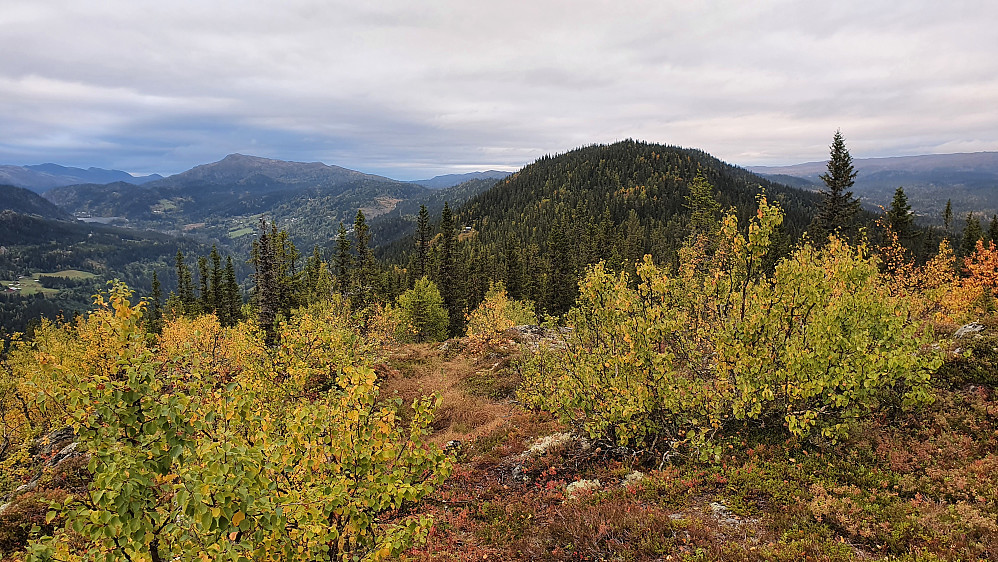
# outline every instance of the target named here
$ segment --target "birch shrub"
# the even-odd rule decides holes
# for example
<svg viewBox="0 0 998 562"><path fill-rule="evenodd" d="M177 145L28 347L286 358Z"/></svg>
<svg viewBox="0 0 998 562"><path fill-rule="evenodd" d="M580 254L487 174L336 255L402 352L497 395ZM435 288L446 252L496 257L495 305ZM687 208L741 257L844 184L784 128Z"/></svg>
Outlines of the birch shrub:
<svg viewBox="0 0 998 562"><path fill-rule="evenodd" d="M758 211L743 235L733 214L724 218L717 238L694 237L681 249L678 269L659 267L647 256L637 269L638 284L635 290L626 275L609 273L602 264L593 267L580 284L580 295L567 320L574 329L566 337L564 348L544 350L525 362L521 398L530 405L556 413L590 436L636 447L690 446L700 458L717 457L724 429L745 421L782 426L797 438L819 436L834 441L846 435L852 421L886 409L907 409L931 402L930 375L941 363L941 355L929 349L930 335L910 319L907 300L891 296L865 243L853 246L833 236L821 249L807 242L767 272L763 264L782 219L781 211L760 197Z"/></svg>
<svg viewBox="0 0 998 562"><path fill-rule="evenodd" d="M280 344L268 348L251 323L223 329L213 316L167 323L157 342L141 330L142 305L131 306L127 289L121 286L97 300L97 310L73 326L45 325L35 342L14 348L12 362L19 377L34 384L40 402L75 426L81 447L88 453L93 480L83 497L71 498L48 515L49 522L62 511L69 529L31 545L28 560L381 560L397 554L427 534L431 519L407 512L450 473L451 460L426 440L437 401L429 397L414 402L412 420L404 423L397 417L398 401L381 401L369 347L348 324L348 317L331 305L315 305L299 311L279 327Z"/></svg>

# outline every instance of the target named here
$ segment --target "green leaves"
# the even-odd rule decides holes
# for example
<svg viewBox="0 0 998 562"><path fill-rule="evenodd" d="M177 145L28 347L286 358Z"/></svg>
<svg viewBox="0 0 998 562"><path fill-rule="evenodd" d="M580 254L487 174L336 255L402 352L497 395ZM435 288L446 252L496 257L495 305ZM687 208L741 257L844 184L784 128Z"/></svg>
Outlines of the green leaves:
<svg viewBox="0 0 998 562"><path fill-rule="evenodd" d="M928 351L928 337L911 321L906 302L893 296L864 245L852 246L834 237L820 250L806 243L769 273L763 265L783 215L760 197L758 211L744 236L732 214L723 219L715 248L702 236L692 237L680 252L680 266L675 272L657 267L648 257L638 266L639 288L631 289L626 275L611 276L601 265L594 266L580 284L579 299L567 318L574 329L566 338L564 349L544 350L523 364L525 382L520 395L526 403L555 412L591 435L639 447L665 442L683 443L703 459L716 456L716 436L735 419L782 423L793 436L804 437L817 433L833 440L845 434L851 422L881 408L908 408L931 402L929 375L941 364L938 352Z"/></svg>
<svg viewBox="0 0 998 562"><path fill-rule="evenodd" d="M389 523L377 520L380 514L418 502L450 473L450 460L440 449L424 442L438 401L428 398L415 402L410 423L399 424L395 402L380 403L371 349L349 326L343 313L327 304L296 312L288 323L279 325L281 346L268 350L245 324L226 331L213 316L167 322L156 349L149 347L139 321L141 308L129 306L125 288L114 291L96 312L76 327L78 339L112 341L114 355L100 362L87 359L93 347L73 347L72 340L38 339L44 350L60 356L71 383L57 388L53 396L76 422L80 443L89 453L93 479L86 497L65 507L69 527L84 538L79 553L86 559L216 560L379 559L399 552L428 531L429 519L401 516ZM30 560L45 560L72 547L66 534L31 549ZM37 355L31 368L44 370ZM59 349L45 349L46 342L58 343Z"/></svg>

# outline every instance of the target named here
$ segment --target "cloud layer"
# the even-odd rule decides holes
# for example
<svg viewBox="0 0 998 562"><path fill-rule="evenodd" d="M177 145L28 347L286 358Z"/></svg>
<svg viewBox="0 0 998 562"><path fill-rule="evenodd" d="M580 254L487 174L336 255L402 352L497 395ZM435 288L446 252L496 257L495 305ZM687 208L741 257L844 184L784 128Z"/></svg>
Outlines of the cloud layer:
<svg viewBox="0 0 998 562"><path fill-rule="evenodd" d="M172 173L237 152L287 159L324 162L405 179L489 168L516 168L540 156L585 144L633 138L700 148L736 164L775 164L824 159L833 130L841 128L855 157L998 149L998 33L998 4L989 1L735 2L613 1L421 1L339 2L302 0L268 1L140 1L10 0L0 14L0 163L27 164L52 161L67 165L111 167L137 172Z"/></svg>

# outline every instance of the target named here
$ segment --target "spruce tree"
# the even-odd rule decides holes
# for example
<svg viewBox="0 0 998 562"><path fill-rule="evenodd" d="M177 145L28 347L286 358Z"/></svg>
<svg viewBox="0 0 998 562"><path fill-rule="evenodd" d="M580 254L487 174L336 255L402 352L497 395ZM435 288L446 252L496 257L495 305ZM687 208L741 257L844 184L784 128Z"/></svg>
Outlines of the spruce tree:
<svg viewBox="0 0 998 562"><path fill-rule="evenodd" d="M277 230L276 223L272 223L271 232L271 245L274 257L274 276L276 284L278 313L288 314L292 309L302 304L301 299L304 293L302 289L302 276L298 269L298 263L301 256L286 230Z"/></svg>
<svg viewBox="0 0 998 562"><path fill-rule="evenodd" d="M913 216L912 211L905 193L902 187L898 187L895 192L891 205L886 214L887 220L893 232L902 240L909 238L912 234L913 220Z"/></svg>
<svg viewBox="0 0 998 562"><path fill-rule="evenodd" d="M203 256L199 256L197 261L199 277L199 307L201 313L209 314L215 312L215 306L212 298L212 294L209 287L209 278L208 259Z"/></svg>
<svg viewBox="0 0 998 562"><path fill-rule="evenodd" d="M850 235L855 226L855 219L860 207L859 202L850 189L853 185L857 173L854 169L851 156L845 145L841 132L836 130L830 149L830 158L827 164L827 172L820 177L827 188L821 192L825 199L816 219L816 225L822 237L835 233Z"/></svg>
<svg viewBox="0 0 998 562"><path fill-rule="evenodd" d="M371 237L369 227L362 211L358 210L355 220L354 229L357 257L357 266L354 278L356 290L356 302L360 308L369 303L373 289L374 273L374 259L370 244Z"/></svg>
<svg viewBox="0 0 998 562"><path fill-rule="evenodd" d="M456 231L451 210L446 201L441 216L441 236L439 260L438 283L450 319L449 326L450 335L459 335L463 323L463 310L458 293L458 287L455 269L455 259Z"/></svg>
<svg viewBox="0 0 998 562"><path fill-rule="evenodd" d="M984 234L979 219L971 213L968 213L965 226L961 240L960 251L960 255L965 256L969 256L975 252L977 241L983 238Z"/></svg>
<svg viewBox="0 0 998 562"><path fill-rule="evenodd" d="M265 220L261 218L260 227L260 235L253 245L252 261L255 269L254 279L256 284L254 297L258 316L258 322L264 333L264 340L267 345L272 345L276 339L275 323L279 305L279 297L277 284L273 236Z"/></svg>
<svg viewBox="0 0 998 562"><path fill-rule="evenodd" d="M347 295L349 291L352 265L353 260L351 252L351 242L348 237L344 224L341 221L336 241L336 253L334 259L334 263L336 279L336 286L339 292L343 295Z"/></svg>
<svg viewBox="0 0 998 562"><path fill-rule="evenodd" d="M953 214L952 210L951 199L948 199L944 212L943 219L944 217L944 225L945 233L948 238L952 233Z"/></svg>
<svg viewBox="0 0 998 562"><path fill-rule="evenodd" d="M223 291L226 311L223 325L231 326L237 324L241 319L241 315L242 298L239 286L236 279L235 271L231 256L227 256L224 277L224 289Z"/></svg>
<svg viewBox="0 0 998 562"><path fill-rule="evenodd" d="M428 256L430 235L429 218L429 214L425 205L421 205L417 220L417 279L424 277L428 274L427 267L427 260Z"/></svg>
<svg viewBox="0 0 998 562"><path fill-rule="evenodd" d="M162 288L155 270L152 274L150 303L147 309L147 331L154 333L159 333L162 331L163 321L162 298Z"/></svg>
<svg viewBox="0 0 998 562"><path fill-rule="evenodd" d="M988 233L987 235L989 240L998 244L998 215L993 215L993 216L989 224Z"/></svg>
<svg viewBox="0 0 998 562"><path fill-rule="evenodd" d="M548 247L548 252L550 267L548 278L548 296L545 308L552 314L563 314L571 307L575 300L577 289L577 281L571 253L570 244L560 223L556 221L549 230Z"/></svg>
<svg viewBox="0 0 998 562"><path fill-rule="evenodd" d="M179 301L181 314L191 314L195 312L195 299L194 295L192 275L190 270L186 264L184 254L179 249L176 256L176 266L178 282L177 296Z"/></svg>
<svg viewBox="0 0 998 562"><path fill-rule="evenodd" d="M224 309L223 286L223 270L221 264L221 258L216 246L213 243L209 258L210 263L209 288L211 299L211 310L215 311L217 315Z"/></svg>

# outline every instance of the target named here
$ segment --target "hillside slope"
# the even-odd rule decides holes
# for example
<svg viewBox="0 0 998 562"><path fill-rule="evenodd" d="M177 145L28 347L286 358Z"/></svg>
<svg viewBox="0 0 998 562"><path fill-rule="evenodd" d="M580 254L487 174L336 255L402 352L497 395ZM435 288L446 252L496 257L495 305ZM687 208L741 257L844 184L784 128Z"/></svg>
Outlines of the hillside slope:
<svg viewBox="0 0 998 562"><path fill-rule="evenodd" d="M502 278L515 296L531 298L553 311L564 311L574 298L573 289L557 297L566 285L572 288L585 265L605 261L611 269L633 271L634 263L649 253L658 261L672 262L679 246L688 233L689 210L686 202L689 182L700 172L714 185L714 194L723 209L733 208L741 219L754 212L758 195L764 191L786 211L785 240L797 239L807 227L821 200L817 194L782 186L725 163L702 151L626 140L615 144L584 147L561 155L544 157L474 198L459 210L456 220L459 227L469 227L482 254L494 256L490 266L498 278Z"/></svg>
<svg viewBox="0 0 998 562"><path fill-rule="evenodd" d="M450 201L457 240L452 250L453 264L448 268L444 262L440 235L432 231L426 273L440 286L447 287L453 322L458 324L462 308L473 309L484 297L492 282L502 281L512 298L534 301L538 313L564 314L574 301L580 277L586 266L602 261L610 270L635 273L635 264L649 253L658 263L674 263L677 250L690 233L689 184L700 172L714 186L713 194L724 212L731 208L742 219L756 212L757 197L764 192L785 210L786 220L778 236L776 254L783 254L808 226L820 204L821 195L777 184L721 161L702 151L628 140L610 145L593 145L554 156L546 156L504 179L459 207ZM401 238L380 252L381 257L416 277L422 272L414 237Z"/></svg>
<svg viewBox="0 0 998 562"><path fill-rule="evenodd" d="M62 209L39 195L27 189L8 185L0 185L0 212L9 211L16 213L34 215L47 219L60 220L74 220L72 216Z"/></svg>
<svg viewBox="0 0 998 562"><path fill-rule="evenodd" d="M737 167L725 163L702 151L634 141L624 141L609 145L596 145L578 149L561 155L545 157L500 182L492 189L473 199L460 212L458 217L466 223L473 223L485 234L497 229L496 224L509 224L529 242L543 242L544 234L557 224L571 231L605 220L614 225L623 224L634 214L643 228L681 230L686 221L688 182L701 172L715 188L715 195L723 210L733 206L742 217L753 211L756 198L763 190L786 210L788 227L797 234L806 228L821 199L815 194L777 184Z"/></svg>

